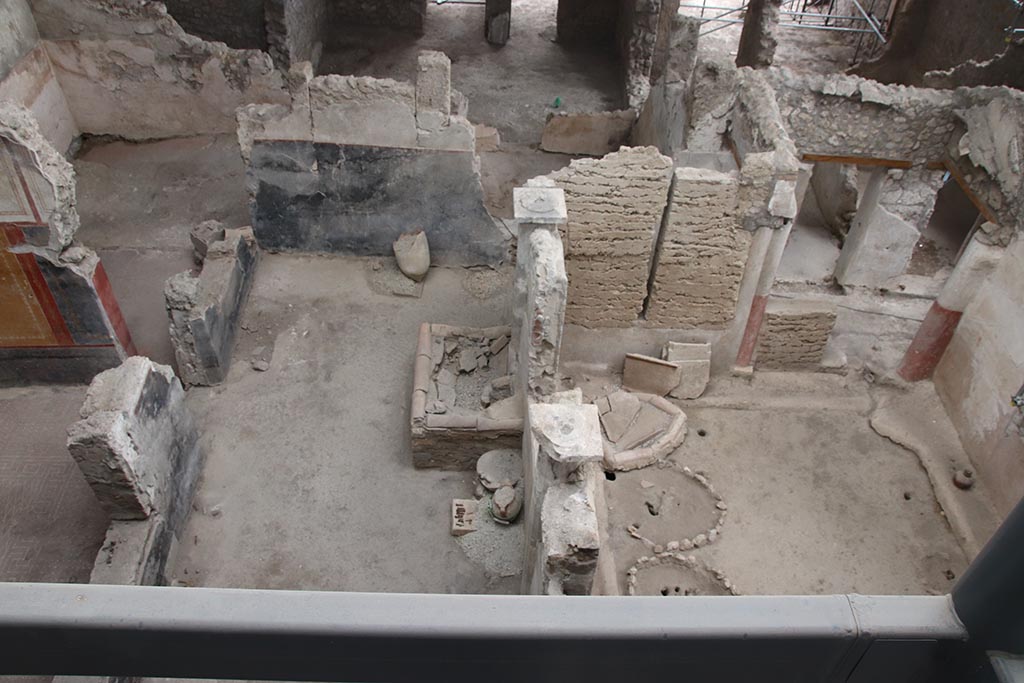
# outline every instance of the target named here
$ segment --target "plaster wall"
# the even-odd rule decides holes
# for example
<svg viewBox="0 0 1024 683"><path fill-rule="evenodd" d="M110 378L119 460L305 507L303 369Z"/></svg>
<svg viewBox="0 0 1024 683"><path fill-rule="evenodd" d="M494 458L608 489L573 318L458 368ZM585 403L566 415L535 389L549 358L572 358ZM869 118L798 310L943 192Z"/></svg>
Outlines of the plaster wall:
<svg viewBox="0 0 1024 683"><path fill-rule="evenodd" d="M1020 415L1009 399L1024 385L1024 289L1024 240L1018 236L1006 250L996 269L966 307L951 341L934 374L934 384L959 434L963 445L992 496L992 502L999 513L1005 515L1020 498L1024 479L1024 447L1019 426L1013 420Z"/></svg>
<svg viewBox="0 0 1024 683"><path fill-rule="evenodd" d="M266 53L252 50L233 50L220 43L209 43L185 33L160 4L133 0L114 6L95 0L66 3L53 0L35 0L33 9L41 37L75 121L82 133L115 135L132 139L141 139L234 131L236 107L252 102L289 103L283 80Z"/></svg>

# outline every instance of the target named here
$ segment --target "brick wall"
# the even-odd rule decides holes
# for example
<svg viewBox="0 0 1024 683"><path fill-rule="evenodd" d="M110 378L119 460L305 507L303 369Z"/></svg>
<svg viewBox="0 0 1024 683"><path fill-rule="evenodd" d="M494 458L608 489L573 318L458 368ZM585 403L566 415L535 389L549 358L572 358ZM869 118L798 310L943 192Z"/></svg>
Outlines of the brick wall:
<svg viewBox="0 0 1024 683"><path fill-rule="evenodd" d="M835 306L827 303L773 298L768 302L757 348L756 364L759 369L798 369L815 370L820 367L824 351L836 319Z"/></svg>

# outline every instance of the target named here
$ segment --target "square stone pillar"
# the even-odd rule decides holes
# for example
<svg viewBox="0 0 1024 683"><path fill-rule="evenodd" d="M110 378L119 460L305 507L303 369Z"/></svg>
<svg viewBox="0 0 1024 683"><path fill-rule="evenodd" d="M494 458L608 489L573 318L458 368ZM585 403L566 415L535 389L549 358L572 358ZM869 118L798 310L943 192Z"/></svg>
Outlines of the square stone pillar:
<svg viewBox="0 0 1024 683"><path fill-rule="evenodd" d="M513 316L512 350L518 391L525 397L541 398L559 391L557 372L568 287L563 248L559 227L566 223L567 213L563 190L552 187L514 188L515 217L518 223L518 235Z"/></svg>

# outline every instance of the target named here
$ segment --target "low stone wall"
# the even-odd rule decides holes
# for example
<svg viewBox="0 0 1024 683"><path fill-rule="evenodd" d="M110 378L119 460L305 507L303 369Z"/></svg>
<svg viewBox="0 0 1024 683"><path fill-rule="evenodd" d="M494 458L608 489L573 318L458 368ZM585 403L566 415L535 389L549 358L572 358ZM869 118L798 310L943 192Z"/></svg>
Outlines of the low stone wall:
<svg viewBox="0 0 1024 683"><path fill-rule="evenodd" d="M188 271L172 276L165 285L165 299L170 321L170 334L182 382L186 385L210 386L224 382L229 368L237 326L255 274L258 252L251 228L228 230L224 240L209 245L201 273L197 276Z"/></svg>
<svg viewBox="0 0 1024 683"><path fill-rule="evenodd" d="M677 168L667 216L661 232L660 243L654 267L646 320L649 325L670 328L721 329L735 318L740 283L745 269L752 234L740 227L738 197L739 181L737 175L702 169Z"/></svg>
<svg viewBox="0 0 1024 683"><path fill-rule="evenodd" d="M820 302L771 298L767 304L764 320L758 342L756 361L758 369L799 370L816 370L820 368L824 352L836 320L835 305Z"/></svg>
<svg viewBox="0 0 1024 683"><path fill-rule="evenodd" d="M492 402L481 394L458 400L457 374L445 369L445 364L462 363L458 356L458 338L478 341L480 348L497 349L487 360L496 364L492 369L499 378L510 375L508 342L511 332L511 327L470 328L424 323L420 327L415 356L410 422L413 462L416 467L452 470L473 470L478 457L488 450L522 447L523 414L516 410L514 401L503 403L501 412L488 410ZM473 368L466 368L468 375L477 369L478 355L473 353ZM442 372L452 376L450 381L443 381ZM511 381L506 386L511 396ZM450 398L441 395L450 390Z"/></svg>

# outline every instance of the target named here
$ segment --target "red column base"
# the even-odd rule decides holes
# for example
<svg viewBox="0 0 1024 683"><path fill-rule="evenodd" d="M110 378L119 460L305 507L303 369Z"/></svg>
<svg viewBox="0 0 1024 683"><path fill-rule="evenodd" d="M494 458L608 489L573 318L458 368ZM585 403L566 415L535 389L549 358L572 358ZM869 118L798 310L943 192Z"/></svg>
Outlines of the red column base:
<svg viewBox="0 0 1024 683"><path fill-rule="evenodd" d="M930 378L949 344L962 316L962 312L949 310L935 302L922 322L901 363L898 374L904 380L914 382Z"/></svg>
<svg viewBox="0 0 1024 683"><path fill-rule="evenodd" d="M751 307L744 333L737 355L735 366L742 368L751 367L758 337L764 316L768 297L764 295L755 295L752 300Z"/></svg>

